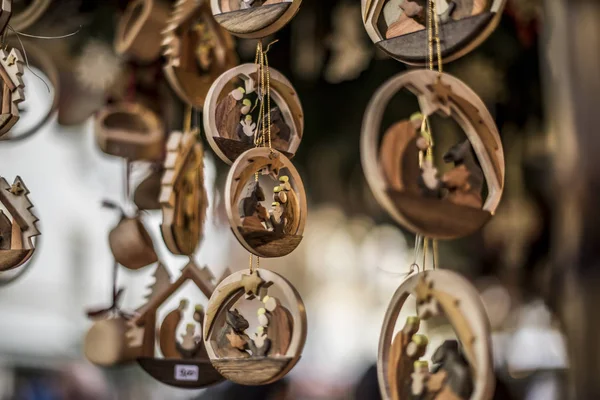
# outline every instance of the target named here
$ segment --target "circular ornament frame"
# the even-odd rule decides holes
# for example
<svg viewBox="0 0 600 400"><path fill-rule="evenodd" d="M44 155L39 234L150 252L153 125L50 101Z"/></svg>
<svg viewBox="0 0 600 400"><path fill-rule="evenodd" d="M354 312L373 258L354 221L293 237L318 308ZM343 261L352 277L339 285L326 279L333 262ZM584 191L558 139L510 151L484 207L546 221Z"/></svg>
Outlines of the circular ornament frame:
<svg viewBox="0 0 600 400"><path fill-rule="evenodd" d="M231 0L211 0L210 4L216 21L225 29L235 36L248 39L260 39L275 33L289 23L299 10L302 0L267 0L263 5L246 9L242 9L232 10L231 4Z"/></svg>
<svg viewBox="0 0 600 400"><path fill-rule="evenodd" d="M272 383L284 377L296 365L300 358L305 344L307 333L307 318L304 303L299 293L287 279L271 270L259 269L252 272L245 270L239 271L232 274L219 283L209 300L203 326L204 327L203 338L208 355L214 367L227 379L242 385L263 385ZM267 283L280 289L288 309L289 315L293 323L290 342L284 356L268 356L257 358L221 358L217 356L213 339L214 331L222 313L230 309L243 295L254 296L259 295L260 285Z"/></svg>
<svg viewBox="0 0 600 400"><path fill-rule="evenodd" d="M394 76L380 87L371 100L367 107L363 121L361 137L361 160L367 181L376 199L382 206L397 222L413 232L435 239L449 239L467 236L475 232L488 222L495 212L502 196L505 176L504 154L500 137L493 119L482 100L466 85L458 79L450 75L427 70L416 70ZM384 175L379 153L382 122L385 110L393 96L403 89L407 89L418 97L422 114L427 117L437 113L455 120L465 133L481 166L488 192L487 197L481 209L451 203L443 199L432 199L421 196L411 196L400 190L394 190ZM396 147L385 150L396 152L395 157L401 158L405 149Z"/></svg>
<svg viewBox="0 0 600 400"><path fill-rule="evenodd" d="M446 270L432 270L413 275L406 279L395 292L386 312L379 340L377 368L379 386L384 400L391 400L397 398L391 391L389 364L392 356L392 341L397 320L406 301L411 296L417 297L417 302L434 300L442 313L446 315L463 347L465 357L470 367L473 384L473 390L469 400L491 400L494 394L495 382L495 376L493 370L491 336L488 318L483 304L477 291L469 281L457 273Z"/></svg>
<svg viewBox="0 0 600 400"><path fill-rule="evenodd" d="M242 246L256 256L265 258L282 257L292 252L301 243L307 216L307 203L305 189L299 173L289 159L278 151L263 147L259 147L247 151L240 156L232 166L228 174L225 187L225 197L226 209L232 231ZM267 169L277 176L281 168L287 168L289 175L289 181L298 203L290 205L294 207L293 215L295 220L298 212L297 220L293 224L296 228L294 233L280 237L274 232L264 231L263 235L267 237L256 237L250 232L244 235L240 222L242 218L240 214L239 206L245 188L250 179L262 170ZM257 242L258 246L253 246L250 242L253 238Z"/></svg>

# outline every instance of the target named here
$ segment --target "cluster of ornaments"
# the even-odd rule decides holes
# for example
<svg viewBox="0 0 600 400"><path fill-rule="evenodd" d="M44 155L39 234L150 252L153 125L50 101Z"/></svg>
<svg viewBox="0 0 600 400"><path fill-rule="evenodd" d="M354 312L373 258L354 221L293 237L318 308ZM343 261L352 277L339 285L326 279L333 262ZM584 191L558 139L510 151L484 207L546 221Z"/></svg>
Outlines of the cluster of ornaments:
<svg viewBox="0 0 600 400"><path fill-rule="evenodd" d="M497 128L483 101L465 84L453 76L430 69L414 69L392 77L372 97L364 116L361 137L361 155L363 168L369 185L377 201L403 227L425 238L436 239L450 239L468 236L482 228L492 217L500 201L505 179L504 153ZM470 282L454 272L434 269L413 274L403 282L394 295L387 311L379 342L378 371L379 386L384 399L433 399L490 400L493 396L495 383L491 351L489 323L479 295ZM396 59L408 64L424 66L431 60L440 57L435 64L456 59L468 53L489 36L498 23L505 1L472 2L431 0L423 1L399 0L361 0L363 22L370 37L378 47ZM444 167L438 170L434 164L433 149L438 144L428 122L433 115L454 120L468 138L446 148L443 154ZM457 339L447 341L433 351L432 366L423 357L429 346L429 339L420 333L421 322L434 317L443 317L451 324ZM391 125L384 125L384 114L393 97L401 91L407 91L417 97L420 110L394 110L396 115L405 116ZM409 297L413 297L417 305L416 315L399 324L398 318ZM434 33L429 18L435 18L437 26ZM439 52L434 39L433 35L439 35ZM397 325L404 325L399 331L394 330Z"/></svg>
<svg viewBox="0 0 600 400"><path fill-rule="evenodd" d="M284 277L271 271L256 268L233 273L228 270L217 280L207 267L199 268L194 262L194 255L202 239L208 201L204 185L204 153L199 138L199 129L186 128L166 135L164 125L155 112L140 103L124 102L108 106L96 117L96 137L101 150L131 161L145 161L161 165L138 186L129 199L139 211L133 216L124 215L108 238L116 263L128 269L146 268L156 262L155 279L145 303L132 313L121 311L118 304L121 291L115 289L112 306L88 313L96 320L85 338L85 353L89 360L99 365L110 366L136 362L151 376L166 384L183 388L202 388L226 379L245 385L261 385L276 381L286 375L298 361L305 343L307 321L303 303L298 293ZM297 95L290 82L273 68L268 71L270 86L263 85L264 67L254 64L237 65L232 36L261 38L282 28L298 11L300 1L178 0L169 12L157 1L135 0L130 2L118 29L115 47L117 51L140 62L149 62L163 56L163 72L172 89L185 104L202 112L207 140L218 157L231 166L225 189L225 202L232 231L243 247L257 257L281 257L293 251L301 241L307 214L306 197L301 178L290 160L298 148L303 132L303 111ZM160 209L163 217L161 232L164 243L171 253L188 257L189 261L178 277L171 277L158 256L140 217L139 210ZM193 306L193 318L185 319L191 303L179 290L190 281L208 301ZM176 306L164 312L168 301ZM265 135L268 120L270 135Z"/></svg>

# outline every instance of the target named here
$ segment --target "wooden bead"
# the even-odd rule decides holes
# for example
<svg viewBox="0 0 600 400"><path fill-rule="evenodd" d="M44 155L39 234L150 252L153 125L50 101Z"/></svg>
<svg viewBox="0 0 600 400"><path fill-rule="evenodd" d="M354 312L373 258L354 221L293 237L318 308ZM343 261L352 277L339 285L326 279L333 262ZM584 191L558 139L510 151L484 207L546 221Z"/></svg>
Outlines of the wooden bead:
<svg viewBox="0 0 600 400"><path fill-rule="evenodd" d="M424 66L427 62L429 51L425 16L426 8L422 6L425 2L406 0L398 5L402 10L391 10L385 7L386 0L361 0L361 5L364 26L372 41L382 50L394 58L407 64ZM453 1L451 7L443 13L439 10L441 49L443 61L450 62L457 59L470 52L482 43L495 29L499 23L506 0L477 0L473 1ZM434 53L437 58L437 51L434 43ZM393 16L398 19L392 21Z"/></svg>
<svg viewBox="0 0 600 400"><path fill-rule="evenodd" d="M256 1L257 5L244 9L239 7L240 1L222 0L211 0L211 5L216 21L227 30L233 34L243 38L256 39L260 39L275 33L285 26L295 15L298 11L301 4L302 0L267 0L266 2Z"/></svg>
<svg viewBox="0 0 600 400"><path fill-rule="evenodd" d="M411 231L433 238L446 239L468 236L481 228L495 213L503 192L505 172L504 155L499 134L493 119L482 100L462 82L450 75L426 70L417 70L395 76L381 87L368 105L363 122L361 138L361 159L367 181L377 200L396 221ZM447 172L441 179L449 189L449 195L444 198L426 195L418 183L422 167L425 174L429 164L419 166L417 134L414 123L419 122L405 120L392 126L386 132L380 145L381 126L384 112L391 98L402 89L407 89L418 97L422 114L427 117L436 114L454 119L466 134L468 141L455 146L446 153L450 157L461 152L465 158L472 159L471 146L478 162L471 160L481 176L481 185L485 184L487 188L487 197L482 207L481 188L458 183L466 176ZM422 176L426 184L432 177ZM463 191L454 192L457 187L463 187ZM455 161L455 169L459 168Z"/></svg>
<svg viewBox="0 0 600 400"><path fill-rule="evenodd" d="M119 223L109 234L109 242L111 250L116 261L123 266L129 269L134 270L142 268L158 261L158 257L155 251L151 238L142 223L138 218L124 218Z"/></svg>

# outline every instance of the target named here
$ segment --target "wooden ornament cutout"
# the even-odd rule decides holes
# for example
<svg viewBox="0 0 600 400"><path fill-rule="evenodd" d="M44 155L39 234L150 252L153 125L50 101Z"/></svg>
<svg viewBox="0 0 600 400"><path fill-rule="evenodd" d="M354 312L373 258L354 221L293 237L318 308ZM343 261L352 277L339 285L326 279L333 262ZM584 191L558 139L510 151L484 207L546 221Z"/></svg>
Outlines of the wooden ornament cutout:
<svg viewBox="0 0 600 400"><path fill-rule="evenodd" d="M394 295L386 313L379 343L379 350L377 367L379 384L383 399L388 400L402 400L418 396L425 398L477 400L489 400L493 397L495 382L492 359L489 323L481 300L475 288L463 277L453 272L445 270L433 270L411 276L400 286ZM436 373L430 373L427 364L420 360L428 344L427 339L417 334L420 321L436 315L444 315L452 326L460 343L448 341L438 348L432 357L432 361L440 366ZM416 297L419 318L412 317L408 319L403 329L394 335L394 329L401 310L410 296Z"/></svg>
<svg viewBox="0 0 600 400"><path fill-rule="evenodd" d="M2 82L2 105L0 117L0 138L4 135L16 124L19 119L19 113L18 104L25 100L24 87L22 76L24 71L23 58L20 51L13 47L10 51L0 49L0 78Z"/></svg>
<svg viewBox="0 0 600 400"><path fill-rule="evenodd" d="M285 26L295 15L299 10L302 0L211 0L210 4L216 21L224 28L233 34L239 37L253 39L260 39L275 33Z"/></svg>
<svg viewBox="0 0 600 400"><path fill-rule="evenodd" d="M114 46L116 53L120 55L126 55L138 61L148 63L153 61L160 57L162 37L162 31L167 24L170 12L169 7L160 0L134 0L128 3L127 8L118 23Z"/></svg>
<svg viewBox="0 0 600 400"><path fill-rule="evenodd" d="M151 171L147 177L142 180L136 188L134 192L133 199L134 203L139 210L156 210L161 209L159 198L161 189L161 183L164 170L162 165L155 164L151 166Z"/></svg>
<svg viewBox="0 0 600 400"><path fill-rule="evenodd" d="M306 194L301 178L294 166L282 153L261 147L247 151L238 158L229 171L225 189L225 202L231 229L240 243L250 252L260 257L268 258L285 256L295 249L301 241L307 216ZM261 177L258 182L254 180L257 173ZM273 190L267 190L268 184L272 186Z"/></svg>
<svg viewBox="0 0 600 400"><path fill-rule="evenodd" d="M366 178L377 200L396 221L411 231L433 238L446 239L468 236L481 228L493 215L499 203L503 191L505 171L504 156L501 141L493 119L480 98L462 82L450 75L426 70L417 70L395 76L383 85L373 97L366 111L363 122L361 140L361 159ZM418 97L422 114L426 116L437 114L454 119L466 134L468 142L458 144L447 151L445 161L454 163L454 168L438 178L437 171L426 163L420 168L418 162L418 155L420 142L417 132L423 120L413 121L405 120L391 126L384 135L381 146L379 140L383 115L386 107L393 96L404 87ZM481 191L484 182L487 187L487 197L482 206ZM426 190L432 183L439 187L431 191Z"/></svg>
<svg viewBox="0 0 600 400"><path fill-rule="evenodd" d="M170 135L167 145L167 155L164 165L165 172L163 176L160 198L163 215L161 230L164 241L170 251L175 254L192 255L202 239L204 222L208 205L208 199L204 184L203 147L197 139L199 131L195 130L187 133L175 132Z"/></svg>
<svg viewBox="0 0 600 400"><path fill-rule="evenodd" d="M16 31L24 31L38 21L47 10L53 0L14 1L2 0L5 3L12 3L13 13L12 17L10 20L11 27Z"/></svg>
<svg viewBox="0 0 600 400"><path fill-rule="evenodd" d="M128 322L129 329L127 335L131 347L140 348L140 355L136 362L150 375L161 382L175 387L193 389L202 388L219 382L224 379L214 368L208 358L202 338L204 315L202 307L196 306L192 322L182 319L182 311L191 305L186 299L180 299L179 305L169 313L159 325L157 320L159 307L170 298L176 295L181 287L187 282L192 282L209 299L215 287L214 277L206 267L200 269L191 262L183 269L179 278L165 289L155 292L147 304L143 306L135 317ZM186 328L186 334L181 338L177 333L178 328L183 323ZM162 359L156 349L157 342L161 351ZM198 337L193 332L199 332Z"/></svg>
<svg viewBox="0 0 600 400"><path fill-rule="evenodd" d="M97 142L102 151L108 154L125 158L129 160L141 160L154 161L162 159L164 143L164 128L162 122L155 113L140 104L134 103L121 103L107 106L97 114L95 124L95 134Z"/></svg>
<svg viewBox="0 0 600 400"><path fill-rule="evenodd" d="M31 258L35 250L35 246L33 242L32 238L40 235L37 225L38 218L32 212L33 206L28 197L29 191L20 177L18 175L11 186L4 178L0 177L0 203L3 207L5 211L0 208L0 271L7 271L21 266Z"/></svg>
<svg viewBox="0 0 600 400"><path fill-rule="evenodd" d="M224 73L215 81L208 92L204 106L203 119L207 140L213 150L224 162L231 164L244 152L255 147L254 140L255 132L258 127L258 111L260 107L260 102L256 103L256 99L259 82L256 64L243 64ZM275 69L269 68L270 77L271 111L271 139L273 148L284 153L289 158L293 157L299 146L303 135L304 123L303 109L297 94L288 79Z"/></svg>
<svg viewBox="0 0 600 400"><path fill-rule="evenodd" d="M225 378L242 385L262 385L274 382L282 378L293 368L300 358L306 338L307 330L307 320L304 304L298 292L285 278L271 271L261 269L257 271L239 271L226 278L218 285L209 301L204 323L204 342L211 361L215 367ZM257 310L258 328L251 336L245 333L249 326L248 320L234 308L236 303L245 296L246 301L253 300L265 305ZM265 291L277 287L283 294L281 301L269 297Z"/></svg>
<svg viewBox="0 0 600 400"><path fill-rule="evenodd" d="M134 218L123 218L119 223L109 234L109 242L111 250L116 261L123 266L131 270L136 270L145 267L158 261L158 257L155 251L151 237L138 216Z"/></svg>
<svg viewBox="0 0 600 400"><path fill-rule="evenodd" d="M416 65L425 65L429 53L426 18L428 2L424 0L361 0L361 4L364 26L372 41L382 50L394 58L407 64ZM445 62L450 62L459 58L476 48L493 32L499 23L506 0L439 0L438 8L442 57Z"/></svg>
<svg viewBox="0 0 600 400"><path fill-rule="evenodd" d="M197 109L202 110L208 90L217 77L237 64L237 55L234 47L235 43L231 35L217 24L213 17L207 1L187 0L180 0L174 5L174 10L163 33L163 54L167 60L164 69L168 81L181 100Z"/></svg>

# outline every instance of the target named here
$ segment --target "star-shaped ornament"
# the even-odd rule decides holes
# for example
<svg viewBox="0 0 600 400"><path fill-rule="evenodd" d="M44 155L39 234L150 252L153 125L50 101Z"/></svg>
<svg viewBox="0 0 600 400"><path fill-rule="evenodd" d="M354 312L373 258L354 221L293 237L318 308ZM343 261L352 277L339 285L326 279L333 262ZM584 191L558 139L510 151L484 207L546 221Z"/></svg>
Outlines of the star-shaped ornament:
<svg viewBox="0 0 600 400"><path fill-rule="evenodd" d="M245 292L249 299L259 295L260 287L266 282L258 275L258 271L254 270L248 275L243 275L241 281Z"/></svg>
<svg viewBox="0 0 600 400"><path fill-rule="evenodd" d="M443 82L441 77L438 77L434 84L426 86L431 92L430 96L430 100L433 106L438 109L442 111L444 114L449 116L451 114L450 105L449 99L453 93L450 85L447 85Z"/></svg>
<svg viewBox="0 0 600 400"><path fill-rule="evenodd" d="M23 194L25 190L20 183L21 182L16 182L18 183L14 183L9 190L9 191L11 194L19 196Z"/></svg>
<svg viewBox="0 0 600 400"><path fill-rule="evenodd" d="M14 65L16 61L16 57L12 54L8 57L7 62L8 66L12 66Z"/></svg>

